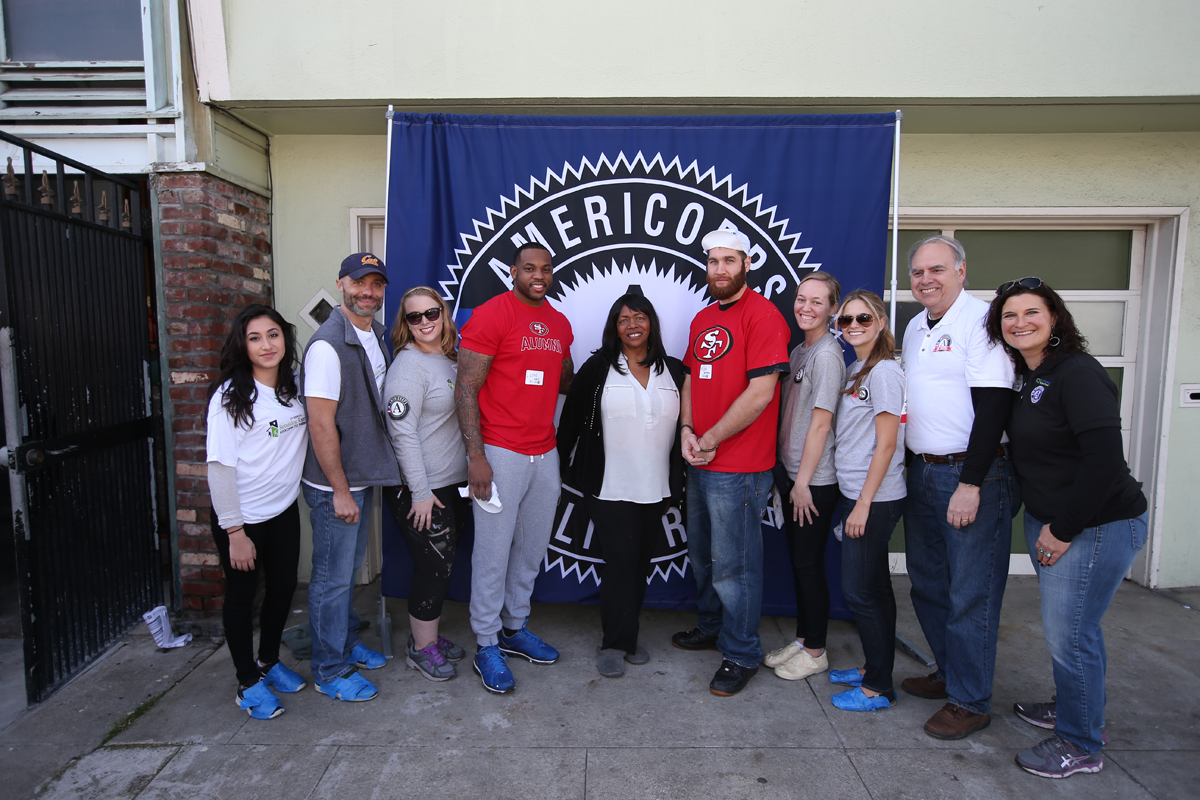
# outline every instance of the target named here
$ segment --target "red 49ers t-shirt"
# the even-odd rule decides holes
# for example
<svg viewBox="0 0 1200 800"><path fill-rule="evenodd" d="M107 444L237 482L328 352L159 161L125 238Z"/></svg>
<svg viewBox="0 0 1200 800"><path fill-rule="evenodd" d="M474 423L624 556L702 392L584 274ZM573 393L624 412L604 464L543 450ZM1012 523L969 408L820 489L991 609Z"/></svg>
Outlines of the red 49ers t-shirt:
<svg viewBox="0 0 1200 800"><path fill-rule="evenodd" d="M546 301L537 309L521 303L510 291L491 299L476 308L462 330L461 347L493 358L486 380L478 396L483 443L530 455L543 454L555 448L555 431L553 422L564 359L569 357L573 336L569 320Z"/></svg>
<svg viewBox="0 0 1200 800"><path fill-rule="evenodd" d="M753 290L748 290L731 306L711 305L699 312L691 323L689 349L683 361L689 372L693 425L697 436L701 436L717 423L755 376L789 372L788 347L790 332L784 318L772 303ZM701 468L719 472L759 472L772 469L776 459L776 433L780 390L777 382L770 405L749 426L720 444L711 463Z"/></svg>

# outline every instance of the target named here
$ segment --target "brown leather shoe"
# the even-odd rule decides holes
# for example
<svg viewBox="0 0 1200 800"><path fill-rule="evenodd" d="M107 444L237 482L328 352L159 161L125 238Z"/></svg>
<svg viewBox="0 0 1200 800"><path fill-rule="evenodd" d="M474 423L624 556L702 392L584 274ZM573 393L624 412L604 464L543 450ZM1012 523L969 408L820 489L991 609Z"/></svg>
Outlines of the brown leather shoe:
<svg viewBox="0 0 1200 800"><path fill-rule="evenodd" d="M926 699L944 699L948 698L945 682L937 679L937 672L925 676L911 677L902 681L901 688L911 695Z"/></svg>
<svg viewBox="0 0 1200 800"><path fill-rule="evenodd" d="M932 737L944 740L955 740L964 738L977 731L987 727L990 723L990 715L974 713L960 706L948 702L925 723L924 728L925 732Z"/></svg>

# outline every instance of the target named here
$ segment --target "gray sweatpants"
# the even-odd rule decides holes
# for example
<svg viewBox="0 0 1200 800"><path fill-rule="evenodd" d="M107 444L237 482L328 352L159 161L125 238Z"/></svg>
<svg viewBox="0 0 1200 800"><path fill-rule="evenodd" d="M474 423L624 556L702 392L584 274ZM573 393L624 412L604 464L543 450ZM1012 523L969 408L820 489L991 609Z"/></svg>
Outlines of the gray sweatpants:
<svg viewBox="0 0 1200 800"><path fill-rule="evenodd" d="M471 625L480 646L495 645L500 628L519 629L529 616L532 589L550 540L560 489L559 458L556 448L540 456L529 456L491 445L484 445L485 451L503 508L495 514L473 507L474 531L470 609Z"/></svg>

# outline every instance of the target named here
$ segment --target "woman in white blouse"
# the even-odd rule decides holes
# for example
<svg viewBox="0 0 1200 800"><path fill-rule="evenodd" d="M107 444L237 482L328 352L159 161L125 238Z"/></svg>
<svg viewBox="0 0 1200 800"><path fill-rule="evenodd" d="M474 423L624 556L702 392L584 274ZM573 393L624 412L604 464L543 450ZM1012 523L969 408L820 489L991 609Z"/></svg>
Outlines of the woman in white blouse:
<svg viewBox="0 0 1200 800"><path fill-rule="evenodd" d="M628 293L617 299L611 308L602 334L602 345L577 372L561 414L557 440L564 482L581 491L605 562L600 569L600 601L603 633L597 661L598 672L607 677L622 677L625 663L642 664L650 659L645 649L638 645L639 613L644 598L655 537L662 534L662 514L671 501L682 496L684 474L679 438L680 389L684 378L683 363L665 354L654 306L641 294Z"/></svg>

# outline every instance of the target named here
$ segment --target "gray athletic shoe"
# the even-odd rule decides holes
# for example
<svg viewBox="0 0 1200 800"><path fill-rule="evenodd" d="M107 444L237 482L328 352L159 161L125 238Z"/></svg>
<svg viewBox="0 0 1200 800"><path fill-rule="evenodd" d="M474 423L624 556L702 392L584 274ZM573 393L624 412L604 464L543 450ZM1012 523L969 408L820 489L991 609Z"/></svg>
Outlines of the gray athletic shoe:
<svg viewBox="0 0 1200 800"><path fill-rule="evenodd" d="M1016 702L1013 706L1014 711L1019 718L1032 725L1046 729L1054 729L1056 725L1056 697L1052 697L1051 702L1035 703Z"/></svg>
<svg viewBox="0 0 1200 800"><path fill-rule="evenodd" d="M1018 766L1030 773L1047 778L1064 778L1077 773L1097 773L1104 767L1104 760L1101 752L1090 754L1058 735L1054 735L1035 746L1018 754L1015 759Z"/></svg>
<svg viewBox="0 0 1200 800"><path fill-rule="evenodd" d="M416 670L426 678L432 681L444 681L455 677L457 673L455 667L447 661L436 640L427 647L419 650L415 649L413 639L410 634L406 648L407 656L406 661L408 666Z"/></svg>

